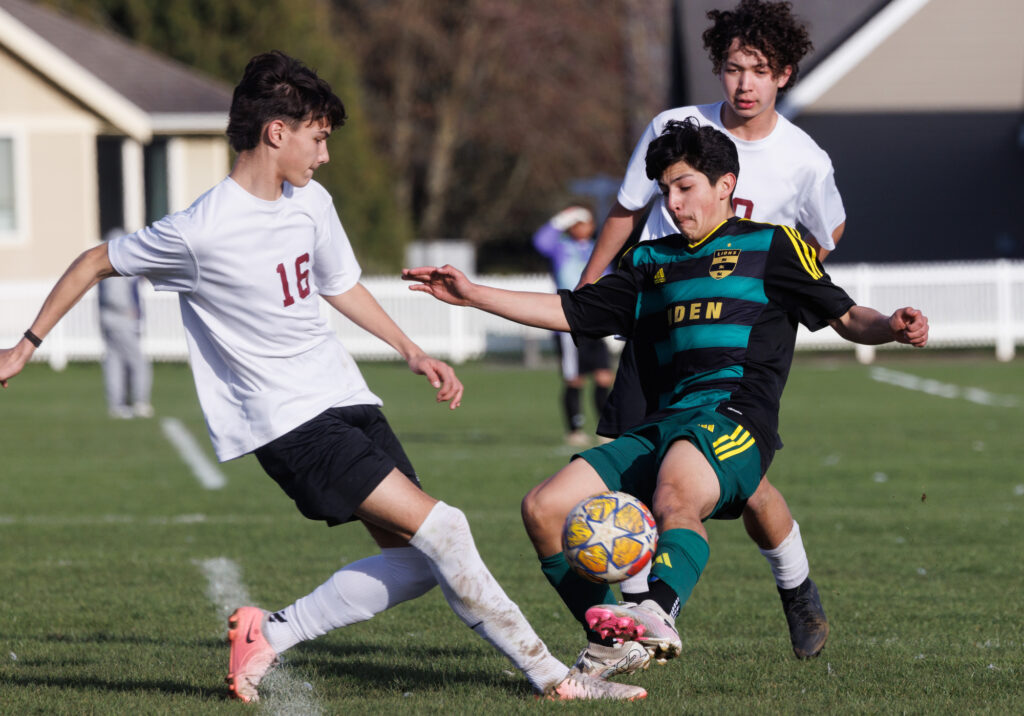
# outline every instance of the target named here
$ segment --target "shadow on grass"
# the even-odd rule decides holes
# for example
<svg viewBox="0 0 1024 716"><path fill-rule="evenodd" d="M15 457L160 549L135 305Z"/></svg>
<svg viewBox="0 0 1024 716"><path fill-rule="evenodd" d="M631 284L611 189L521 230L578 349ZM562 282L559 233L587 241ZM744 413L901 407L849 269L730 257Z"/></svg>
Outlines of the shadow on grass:
<svg viewBox="0 0 1024 716"><path fill-rule="evenodd" d="M112 692L133 693L145 691L169 695L179 695L190 696L206 700L227 700L229 696L226 686L214 689L193 684L166 680L125 679L120 681L112 679L104 679L92 677L57 677L31 676L20 674L2 676L5 685L9 687L31 687L58 688L62 690L99 690Z"/></svg>
<svg viewBox="0 0 1024 716"><path fill-rule="evenodd" d="M400 687L439 691L459 684L479 688L502 689L512 696L525 696L533 692L525 676L518 675L510 662L499 670L468 668L481 657L479 649L425 646L421 645L397 647L363 643L338 644L310 642L302 645L287 657L286 666L300 670L308 664L322 673L335 675L346 681L359 684L360 688L393 691ZM516 676L510 677L504 671L512 672Z"/></svg>
<svg viewBox="0 0 1024 716"><path fill-rule="evenodd" d="M227 640L214 637L195 639L173 639L161 636L130 634L121 634L102 631L93 633L73 634L50 633L42 636L26 636L10 635L12 640L43 643L61 643L86 645L119 644L143 646L177 647L216 648L227 646Z"/></svg>

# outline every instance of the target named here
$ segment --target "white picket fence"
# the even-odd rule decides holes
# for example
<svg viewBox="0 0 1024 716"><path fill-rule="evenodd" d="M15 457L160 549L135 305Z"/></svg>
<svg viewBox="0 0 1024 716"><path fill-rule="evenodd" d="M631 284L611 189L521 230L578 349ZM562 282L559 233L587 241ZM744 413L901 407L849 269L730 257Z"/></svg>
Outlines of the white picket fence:
<svg viewBox="0 0 1024 716"><path fill-rule="evenodd" d="M924 309L930 320L931 347L993 347L998 360L1012 360L1016 345L1024 342L1024 261L1001 260L953 263L828 265L833 280L846 288L857 302L886 312L908 304ZM524 327L479 311L451 307L409 290L408 284L394 277L365 277L363 282L404 330L428 353L458 363L492 353L522 351L548 335L546 331ZM96 292L92 290L51 333L34 357L60 369L69 361L95 360L102 356L103 346L98 327ZM176 295L151 291L146 283L143 297L145 308L144 349L154 360L183 361L188 355ZM0 282L0 347L13 345L32 321L53 282ZM397 359L391 348L321 304L343 342L356 359ZM865 363L874 359L876 349L849 344L828 328L812 334L801 328L797 345L800 350L851 350ZM553 292L553 282L545 275L479 276L481 282L510 289L541 292Z"/></svg>

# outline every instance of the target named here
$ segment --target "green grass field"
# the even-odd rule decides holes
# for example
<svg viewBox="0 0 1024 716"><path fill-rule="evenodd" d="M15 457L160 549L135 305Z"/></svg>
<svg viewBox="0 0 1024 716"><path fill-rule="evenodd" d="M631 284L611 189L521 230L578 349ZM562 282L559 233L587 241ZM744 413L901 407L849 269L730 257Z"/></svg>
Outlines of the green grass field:
<svg viewBox="0 0 1024 716"><path fill-rule="evenodd" d="M257 708L226 700L225 612L236 604L219 604L201 567L205 560L232 559L254 603L279 608L321 584L337 567L373 552L372 543L359 526L327 527L304 520L251 456L222 466L228 489L204 490L159 429L161 416L181 419L212 457L186 366L160 364L155 372L155 420L113 421L106 417L97 365L73 365L61 374L33 364L0 397L0 713L658 713L1020 713L1024 708L1024 560L1024 361L999 364L987 355L880 353L879 366L935 381L924 386L957 395L945 398L876 381L870 369L845 358L798 358L784 402L781 431L786 444L770 471L799 521L833 631L822 657L804 663L793 658L771 573L738 522L711 523L711 562L678 622L685 646L682 658L630 678L650 691L647 701L626 706L534 703L525 680L451 614L439 591L292 651ZM468 364L459 371L467 387L464 406L453 414L434 403L427 384L397 364L365 365L365 372L431 494L465 509L486 562L557 656L571 662L582 645L580 632L542 576L517 514L523 492L564 464L555 372L492 364ZM984 406L943 385L979 388L1002 398L1006 405Z"/></svg>

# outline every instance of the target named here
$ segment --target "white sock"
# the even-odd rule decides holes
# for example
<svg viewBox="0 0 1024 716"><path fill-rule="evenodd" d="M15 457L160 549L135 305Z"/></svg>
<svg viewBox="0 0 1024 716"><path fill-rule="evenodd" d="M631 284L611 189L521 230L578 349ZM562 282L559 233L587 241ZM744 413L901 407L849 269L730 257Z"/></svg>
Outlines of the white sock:
<svg viewBox="0 0 1024 716"><path fill-rule="evenodd" d="M777 584L780 588L789 589L799 586L809 575L809 566L807 557L801 537L798 523L794 519L792 530L779 546L769 550L760 550L767 560L775 578Z"/></svg>
<svg viewBox="0 0 1024 716"><path fill-rule="evenodd" d="M381 549L381 553L355 562L344 567L311 593L285 608L267 616L264 625L264 636L278 654L302 641L308 641L337 628L367 620L377 614L402 602L421 596L437 584L429 562L421 552L411 547Z"/></svg>
<svg viewBox="0 0 1024 716"><path fill-rule="evenodd" d="M515 604L509 599L481 559L475 545L467 519L461 511L442 502L438 502L410 541L411 545L423 552L432 564L439 584L450 606L461 620L513 662L539 692L559 682L568 674L568 668L552 656Z"/></svg>
<svg viewBox="0 0 1024 716"><path fill-rule="evenodd" d="M651 571L653 559L639 572L635 575L624 580L620 584L620 588L623 594L641 594L649 591L648 582L648 577Z"/></svg>

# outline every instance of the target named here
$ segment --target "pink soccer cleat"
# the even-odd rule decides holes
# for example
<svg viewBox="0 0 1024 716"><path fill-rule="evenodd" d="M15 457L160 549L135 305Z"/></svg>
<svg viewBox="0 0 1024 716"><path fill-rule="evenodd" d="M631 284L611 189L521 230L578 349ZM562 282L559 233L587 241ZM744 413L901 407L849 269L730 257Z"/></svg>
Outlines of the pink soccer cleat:
<svg viewBox="0 0 1024 716"><path fill-rule="evenodd" d="M256 607L239 607L228 619L229 630L228 635L230 643L229 673L225 680L229 686L230 695L247 703L259 701L257 687L261 680L276 662L277 654L263 636L262 627L263 620L268 612Z"/></svg>

